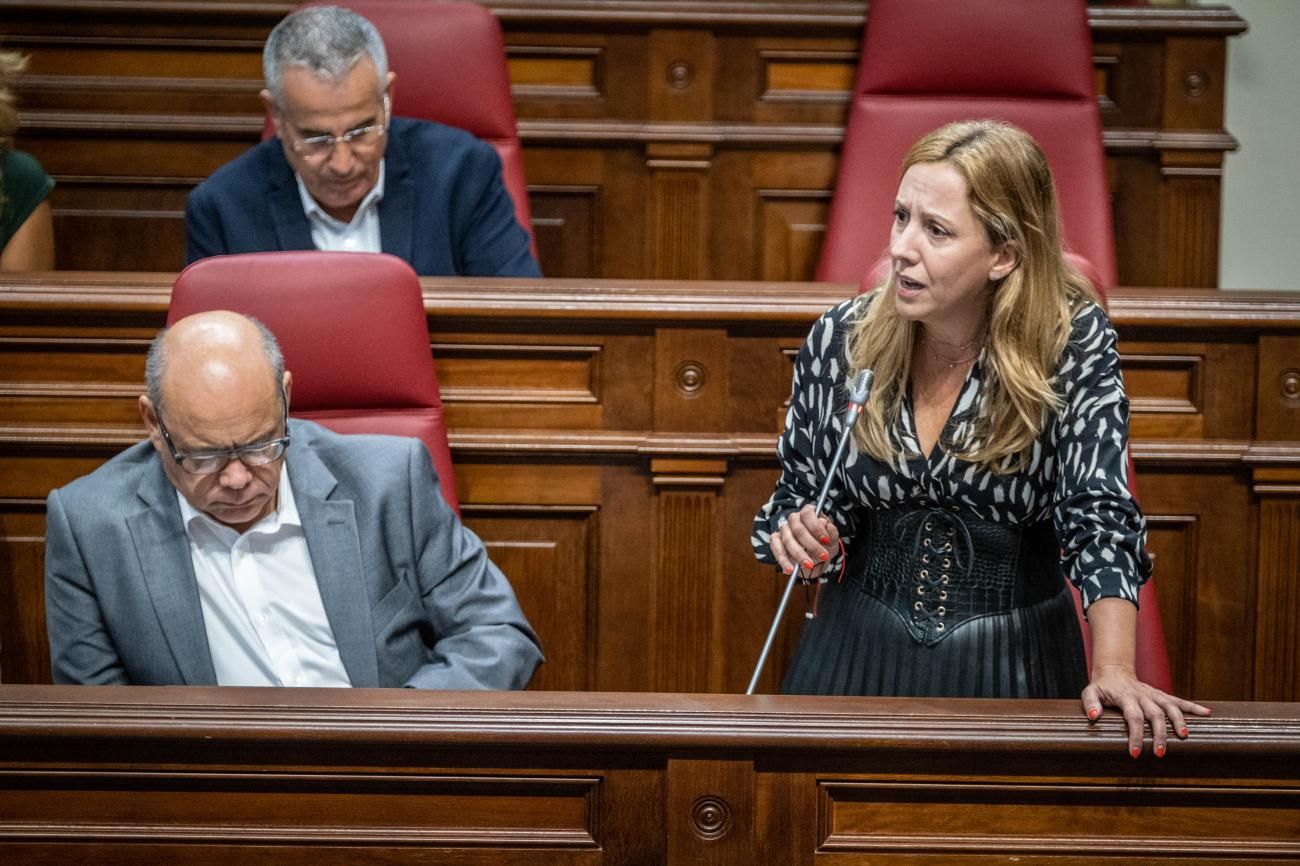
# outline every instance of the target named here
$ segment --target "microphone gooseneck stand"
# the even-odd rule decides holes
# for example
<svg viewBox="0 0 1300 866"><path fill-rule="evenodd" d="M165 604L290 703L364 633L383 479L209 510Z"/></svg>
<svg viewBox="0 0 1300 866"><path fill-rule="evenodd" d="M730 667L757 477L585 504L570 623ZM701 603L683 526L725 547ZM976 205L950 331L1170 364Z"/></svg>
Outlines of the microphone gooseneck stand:
<svg viewBox="0 0 1300 866"><path fill-rule="evenodd" d="M814 512L821 514L830 490L831 484L845 453L856 420L869 396L874 376L871 370L863 370L854 378L849 399L849 405L845 413L843 429L838 445L820 489ZM752 695L766 662L793 590L802 568L797 564L791 573L746 691L746 695Z"/></svg>

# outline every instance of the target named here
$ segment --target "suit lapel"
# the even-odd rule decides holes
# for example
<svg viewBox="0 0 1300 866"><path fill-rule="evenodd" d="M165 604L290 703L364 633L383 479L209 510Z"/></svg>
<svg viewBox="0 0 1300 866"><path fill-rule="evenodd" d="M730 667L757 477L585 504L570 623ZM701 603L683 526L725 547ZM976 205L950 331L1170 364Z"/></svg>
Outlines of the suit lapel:
<svg viewBox="0 0 1300 866"><path fill-rule="evenodd" d="M283 154L281 141L273 139L266 143L274 148L267 156L269 164L270 186L268 193L268 202L280 250L310 250L314 247L307 218L303 210L302 201L293 171Z"/></svg>
<svg viewBox="0 0 1300 866"><path fill-rule="evenodd" d="M401 134L402 125L395 119L392 124L384 162L385 182L384 195L379 204L379 210L382 251L398 257L408 262L413 262L413 254L416 195Z"/></svg>
<svg viewBox="0 0 1300 866"><path fill-rule="evenodd" d="M338 482L310 447L289 450L288 470L323 604L342 661L353 687L378 687L378 665L368 595L366 590L354 504L351 500L332 498Z"/></svg>
<svg viewBox="0 0 1300 866"><path fill-rule="evenodd" d="M126 518L126 523L136 549L147 589L169 648L185 683L189 685L217 685L216 675L209 649L196 578L175 490L156 463L137 492L147 508Z"/></svg>

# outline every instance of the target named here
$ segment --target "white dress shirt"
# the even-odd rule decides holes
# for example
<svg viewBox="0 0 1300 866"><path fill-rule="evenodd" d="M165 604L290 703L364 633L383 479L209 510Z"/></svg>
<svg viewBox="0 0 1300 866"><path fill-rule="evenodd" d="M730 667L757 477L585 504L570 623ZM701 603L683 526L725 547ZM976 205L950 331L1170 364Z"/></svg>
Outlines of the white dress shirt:
<svg viewBox="0 0 1300 866"><path fill-rule="evenodd" d="M374 186L364 197L350 222L345 223L325 213L307 190L300 176L295 173L295 178L305 214L308 220L313 244L317 249L331 251L350 251L378 253L382 251L378 203L383 199L385 183L385 164L381 159L378 178Z"/></svg>
<svg viewBox="0 0 1300 866"><path fill-rule="evenodd" d="M282 464L278 492L278 507L242 535L198 511L177 491L199 592L207 639L219 685L272 686L350 686L323 604L286 468Z"/></svg>

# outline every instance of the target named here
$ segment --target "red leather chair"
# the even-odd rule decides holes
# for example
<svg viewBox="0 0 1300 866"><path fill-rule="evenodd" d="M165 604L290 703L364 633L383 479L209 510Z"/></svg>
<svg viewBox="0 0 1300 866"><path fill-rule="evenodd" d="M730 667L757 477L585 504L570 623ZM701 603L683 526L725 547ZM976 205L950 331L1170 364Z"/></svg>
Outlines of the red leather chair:
<svg viewBox="0 0 1300 866"><path fill-rule="evenodd" d="M500 24L490 10L476 3L433 0L316 0L301 5L339 5L353 10L373 23L383 39L390 69L398 74L393 89L392 110L395 115L430 120L463 129L492 144L501 157L504 183L514 202L517 220L533 239L533 254L537 254L528 200L523 163ZM275 135L268 118L262 137Z"/></svg>
<svg viewBox="0 0 1300 866"><path fill-rule="evenodd" d="M931 130L959 119L990 118L1008 120L1033 135L1048 157L1058 189L1064 234L1072 263L1090 279L1101 296L1117 282L1113 236L1100 123L1093 80L1091 36L1083 0L991 0L975 3L946 0L872 0L861 54L862 58L848 121L838 178L817 277L824 281L859 282L864 291L879 285L888 274L887 246L901 163L910 146ZM1138 629L1138 674L1143 680L1167 691L1173 687L1154 581L1141 589ZM1130 460L1130 489L1137 494ZM1090 655L1089 633L1084 628L1084 639Z"/></svg>
<svg viewBox="0 0 1300 866"><path fill-rule="evenodd" d="M418 276L405 261L386 254L310 251L292 251L210 257L191 264L178 276L172 291L167 324L197 312L224 309L255 316L276 335L293 378L291 415L311 419L339 433L379 433L420 438L429 450L445 501L459 512L449 446Z"/></svg>
<svg viewBox="0 0 1300 866"><path fill-rule="evenodd" d="M1092 46L1084 0L990 0L986 2L956 2L952 0L872 0L861 53L862 60L848 117L837 183L817 275L819 280L858 282L869 266L886 251L901 162L909 147L928 132L958 119L993 118L1010 121L1033 135L1050 160L1061 202L1064 233L1068 246L1093 264L1104 288L1116 285L1113 234L1092 63Z"/></svg>

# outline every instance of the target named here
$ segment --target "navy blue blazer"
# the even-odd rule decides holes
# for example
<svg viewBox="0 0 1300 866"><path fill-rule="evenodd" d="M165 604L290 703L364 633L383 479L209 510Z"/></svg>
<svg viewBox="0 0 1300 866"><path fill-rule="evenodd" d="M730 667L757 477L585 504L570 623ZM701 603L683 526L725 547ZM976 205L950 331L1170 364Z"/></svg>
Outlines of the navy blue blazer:
<svg viewBox="0 0 1300 866"><path fill-rule="evenodd" d="M513 203L503 183L500 159L492 146L461 130L428 121L392 118L385 153L385 193L379 204L382 250L409 262L418 274L432 276L542 276L530 250L528 235L516 220ZM191 192L186 205L187 263L213 255L281 250L309 250L314 248L295 178L278 138L268 139L220 168Z"/></svg>

